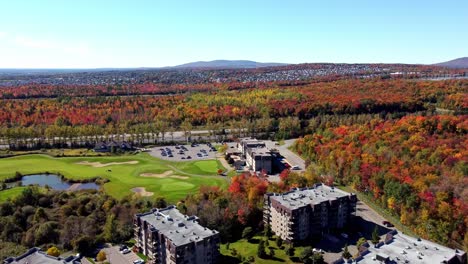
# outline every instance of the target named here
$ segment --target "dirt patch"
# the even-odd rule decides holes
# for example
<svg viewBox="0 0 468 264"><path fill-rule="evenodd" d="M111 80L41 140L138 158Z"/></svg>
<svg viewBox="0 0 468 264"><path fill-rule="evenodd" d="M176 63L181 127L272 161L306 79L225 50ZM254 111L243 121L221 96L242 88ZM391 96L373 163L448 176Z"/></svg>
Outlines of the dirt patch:
<svg viewBox="0 0 468 264"><path fill-rule="evenodd" d="M132 188L131 191L139 195L144 196L151 196L155 193L146 191L145 187L134 187L136 188Z"/></svg>
<svg viewBox="0 0 468 264"><path fill-rule="evenodd" d="M137 161L117 162L103 163L99 162L96 162L83 161L75 163L79 165L84 165L91 166L97 168L98 168L115 165L133 164L137 164L139 162Z"/></svg>
<svg viewBox="0 0 468 264"><path fill-rule="evenodd" d="M171 177L169 178L186 179L190 178L186 176L174 175L170 175L174 172L171 170L169 170L159 174L155 173L144 173L140 174L140 176L145 177L162 178Z"/></svg>
<svg viewBox="0 0 468 264"><path fill-rule="evenodd" d="M144 173L140 174L140 176L145 177L163 178L167 177L174 172L171 170L169 170L159 174L153 173Z"/></svg>

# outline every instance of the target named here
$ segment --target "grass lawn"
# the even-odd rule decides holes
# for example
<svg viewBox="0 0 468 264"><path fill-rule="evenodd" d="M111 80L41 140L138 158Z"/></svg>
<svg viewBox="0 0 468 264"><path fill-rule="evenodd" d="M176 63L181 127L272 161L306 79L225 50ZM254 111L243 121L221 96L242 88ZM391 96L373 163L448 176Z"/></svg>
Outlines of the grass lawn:
<svg viewBox="0 0 468 264"><path fill-rule="evenodd" d="M47 172L52 173L59 173L70 179L76 179L76 180L100 177L111 180L103 186L104 190L115 198L121 198L133 192L129 189L136 187L145 187L147 192L153 192L155 196L163 196L170 202L175 202L184 197L189 193L197 191L201 185L206 185L226 187L228 183L224 178L216 176L218 168L224 169L220 163L216 160L210 160L183 162L173 162L161 160L153 157L146 153L141 153L136 155L97 157L72 157L54 158L47 155L26 155L0 159L0 181L14 176L16 171L25 174L34 174ZM172 170L171 166L179 170L184 173L174 172L164 177L143 177L139 174L146 173L163 173L167 171ZM103 167L95 167L88 165L76 164L80 162L98 162L104 164L110 163L133 162L137 164L114 164ZM185 177L179 178L170 175L180 175ZM7 196L0 192L0 196Z"/></svg>
<svg viewBox="0 0 468 264"><path fill-rule="evenodd" d="M8 197L9 198L13 198L19 195L26 187L15 187L6 190L0 191L0 203L6 201Z"/></svg>
<svg viewBox="0 0 468 264"><path fill-rule="evenodd" d="M262 259L257 256L258 241L264 237L256 236L249 241L242 239L235 242L229 244L229 249L227 249L227 244L222 244L220 247L220 251L222 255L227 256L232 256L232 249L235 249L237 252L237 256L241 256L247 259L250 256L254 256L255 260L254 264L255 263L265 264L288 263L297 263L290 259L290 257L286 255L284 248L289 247L283 242L283 249L278 248L274 238L269 240L269 246L266 246L266 252L268 255L271 247L274 251L274 257L272 258ZM294 256L298 257L304 248L305 247L295 247Z"/></svg>

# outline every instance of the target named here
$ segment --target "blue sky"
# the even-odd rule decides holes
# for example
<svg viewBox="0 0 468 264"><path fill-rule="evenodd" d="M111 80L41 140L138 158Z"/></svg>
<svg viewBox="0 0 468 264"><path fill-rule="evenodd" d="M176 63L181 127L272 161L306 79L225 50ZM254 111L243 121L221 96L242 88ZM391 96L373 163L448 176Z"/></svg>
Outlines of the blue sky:
<svg viewBox="0 0 468 264"><path fill-rule="evenodd" d="M246 59L264 62L284 62L291 63L314 62L371 62L434 63L468 55L468 0L427 1L413 0L374 1L354 0L326 0L321 1L309 0L262 0L210 1L206 0L186 1L135 0L131 1L81 0L17 0L13 1L1 0L0 5L0 68L87 68L110 67L152 67L174 65L201 60L228 59Z"/></svg>

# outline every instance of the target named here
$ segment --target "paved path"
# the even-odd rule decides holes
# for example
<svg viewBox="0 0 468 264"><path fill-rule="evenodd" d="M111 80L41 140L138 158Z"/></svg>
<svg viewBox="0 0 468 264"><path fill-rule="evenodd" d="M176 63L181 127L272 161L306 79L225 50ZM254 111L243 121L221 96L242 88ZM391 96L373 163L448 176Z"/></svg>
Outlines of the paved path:
<svg viewBox="0 0 468 264"><path fill-rule="evenodd" d="M283 145L275 145L275 142L266 140L265 142L268 148L274 148L278 149L280 153L287 161L291 166L295 166L293 165L299 166L300 170L295 170L299 172L301 171L305 171L305 163L304 159L292 151L288 149L289 147L293 145L296 140L297 139L288 139L290 140L285 140Z"/></svg>
<svg viewBox="0 0 468 264"><path fill-rule="evenodd" d="M84 264L93 264L85 257L84 256L81 260L81 263Z"/></svg>

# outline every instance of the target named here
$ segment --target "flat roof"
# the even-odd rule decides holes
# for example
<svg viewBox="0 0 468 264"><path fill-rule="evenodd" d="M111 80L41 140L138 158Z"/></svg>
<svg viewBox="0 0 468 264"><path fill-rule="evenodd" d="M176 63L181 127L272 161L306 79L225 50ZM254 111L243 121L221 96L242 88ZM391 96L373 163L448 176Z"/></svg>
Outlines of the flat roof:
<svg viewBox="0 0 468 264"><path fill-rule="evenodd" d="M161 233L176 246L178 246L200 241L211 236L218 234L218 231L209 229L202 226L197 222L197 218L194 216L188 216L181 213L173 206L171 206L164 209L157 209L154 211L149 213L138 215L142 220L148 223Z"/></svg>
<svg viewBox="0 0 468 264"><path fill-rule="evenodd" d="M371 245L368 248L369 253L362 256L362 259L357 261L357 263L364 264L370 263L374 264L377 262L373 259L378 259L377 255L388 258L391 263L404 263L437 264L442 263L460 255L460 256L466 254L463 251L449 248L430 241L416 238L400 233L395 230L387 234L394 237L388 241L387 244L383 243L380 247L377 248Z"/></svg>
<svg viewBox="0 0 468 264"><path fill-rule="evenodd" d="M284 206L291 209L295 209L303 207L312 204L319 204L326 201L334 200L339 198L346 197L350 195L350 193L343 191L339 189L322 184L317 184L310 188L297 188L291 191L281 194L271 194L270 200L274 200L278 202Z"/></svg>
<svg viewBox="0 0 468 264"><path fill-rule="evenodd" d="M40 248L30 248L27 252L20 256L16 257L12 257L5 259L4 263L13 264L54 264L75 263L79 263L75 257L70 257L65 259L53 257L48 255L40 250Z"/></svg>
<svg viewBox="0 0 468 264"><path fill-rule="evenodd" d="M271 154L269 149L263 146L264 147L250 148L249 147L248 152L255 155L266 156L270 156Z"/></svg>

